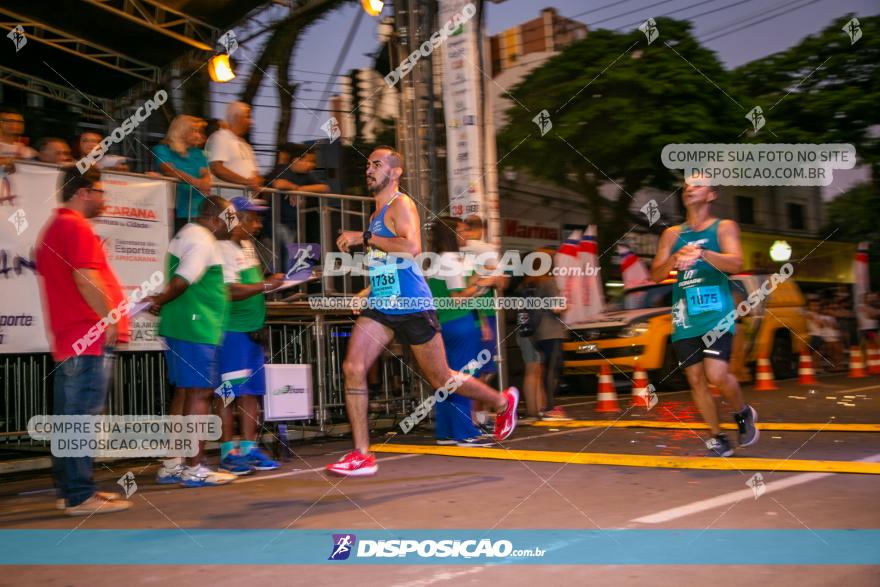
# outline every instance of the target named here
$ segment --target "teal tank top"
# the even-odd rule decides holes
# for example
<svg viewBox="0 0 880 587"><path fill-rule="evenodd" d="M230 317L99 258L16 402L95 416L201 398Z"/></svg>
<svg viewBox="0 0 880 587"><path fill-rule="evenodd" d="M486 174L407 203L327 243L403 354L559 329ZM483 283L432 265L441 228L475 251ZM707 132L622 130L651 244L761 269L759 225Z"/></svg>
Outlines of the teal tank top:
<svg viewBox="0 0 880 587"><path fill-rule="evenodd" d="M673 285L672 308L673 341L701 336L717 327L719 323L733 308L733 299L730 291L728 275L700 258L690 269L678 272L676 283ZM682 224L678 238L672 249L673 254L689 243L698 243L706 251L721 252L718 236L718 227L720 223L719 218L708 227L700 231L694 231L686 224ZM735 332L732 325L729 332Z"/></svg>

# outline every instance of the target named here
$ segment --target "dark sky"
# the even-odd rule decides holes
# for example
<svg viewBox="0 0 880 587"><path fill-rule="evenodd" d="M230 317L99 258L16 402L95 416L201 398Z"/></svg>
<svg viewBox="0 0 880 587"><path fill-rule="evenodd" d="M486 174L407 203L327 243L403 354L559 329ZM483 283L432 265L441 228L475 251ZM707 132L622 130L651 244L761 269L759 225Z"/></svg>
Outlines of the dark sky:
<svg viewBox="0 0 880 587"><path fill-rule="evenodd" d="M835 18L850 13L864 17L880 12L880 2L873 0L636 0L586 2L582 0L506 0L499 4L488 3L487 23L489 32L493 34L536 17L543 7L554 6L561 15L579 19L591 28L633 29L646 18L669 14L675 18L694 20L696 38L703 40L745 25L743 29L706 42L726 65L731 68L792 46L804 37L819 31ZM294 119L294 141L315 138L327 113L311 113L308 108L326 108L321 98L346 35L361 8L358 1L334 12L307 32L294 60L294 81L301 83ZM340 71L369 66L373 59L368 55L377 49L376 19L364 16L360 22L351 47ZM255 143L267 144L273 141L277 113L273 107L256 107ZM256 103L270 105L277 101L275 87L264 87ZM256 59L255 47L242 47L250 59ZM232 100L232 94L219 94L215 97L222 102ZM238 87L229 84L220 91L238 91ZM214 104L216 115L222 115L222 104ZM337 85L330 85L331 92L339 89ZM264 80L264 86L272 83Z"/></svg>

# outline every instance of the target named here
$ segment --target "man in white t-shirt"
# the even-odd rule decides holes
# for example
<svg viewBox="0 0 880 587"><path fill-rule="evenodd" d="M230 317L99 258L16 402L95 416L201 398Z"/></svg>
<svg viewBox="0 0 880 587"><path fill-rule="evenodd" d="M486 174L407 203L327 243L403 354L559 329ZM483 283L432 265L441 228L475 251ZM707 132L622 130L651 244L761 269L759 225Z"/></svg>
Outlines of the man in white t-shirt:
<svg viewBox="0 0 880 587"><path fill-rule="evenodd" d="M253 189L261 188L264 181L260 175L253 149L245 139L251 125L251 107L242 102L233 102L227 107L226 120L229 128L220 128L209 137L206 146L211 173L220 181L241 185ZM228 198L236 196L247 195L241 190L221 189L220 194Z"/></svg>

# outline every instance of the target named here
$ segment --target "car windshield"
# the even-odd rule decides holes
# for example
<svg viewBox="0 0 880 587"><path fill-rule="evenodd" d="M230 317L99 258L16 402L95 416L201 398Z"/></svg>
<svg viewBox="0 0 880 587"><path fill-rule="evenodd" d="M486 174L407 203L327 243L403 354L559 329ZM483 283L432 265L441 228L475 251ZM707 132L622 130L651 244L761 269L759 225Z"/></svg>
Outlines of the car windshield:
<svg viewBox="0 0 880 587"><path fill-rule="evenodd" d="M652 308L671 307L672 303L672 284L659 285L643 288L625 293L623 299L623 309L627 310Z"/></svg>

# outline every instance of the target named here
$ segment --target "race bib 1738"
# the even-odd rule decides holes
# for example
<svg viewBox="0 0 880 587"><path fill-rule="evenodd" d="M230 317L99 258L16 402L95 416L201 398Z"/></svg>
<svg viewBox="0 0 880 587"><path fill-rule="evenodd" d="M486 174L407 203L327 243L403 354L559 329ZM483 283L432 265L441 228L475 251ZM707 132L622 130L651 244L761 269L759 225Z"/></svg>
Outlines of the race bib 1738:
<svg viewBox="0 0 880 587"><path fill-rule="evenodd" d="M400 286L396 263L384 265L374 265L369 267L369 273L371 288L371 296L379 298L394 298L400 295Z"/></svg>

